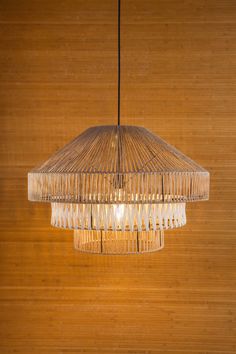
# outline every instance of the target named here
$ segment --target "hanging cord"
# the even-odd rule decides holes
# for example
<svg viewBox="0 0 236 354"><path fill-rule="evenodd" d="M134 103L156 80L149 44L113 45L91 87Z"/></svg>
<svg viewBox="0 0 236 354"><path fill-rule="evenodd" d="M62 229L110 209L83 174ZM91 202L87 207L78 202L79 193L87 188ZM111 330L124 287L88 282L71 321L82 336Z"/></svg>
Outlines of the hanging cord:
<svg viewBox="0 0 236 354"><path fill-rule="evenodd" d="M121 189L123 186L123 177L120 173L121 166L122 148L121 140L120 125L120 4L121 0L118 0L118 7L117 11L118 21L118 29L117 40L118 38L117 46L118 44L117 50L118 48L117 57L117 63L118 65L117 70L118 68L117 75L117 85L118 83L117 92L118 96L117 107L117 154L118 152L117 161L117 169L116 180L115 185L117 189Z"/></svg>
<svg viewBox="0 0 236 354"><path fill-rule="evenodd" d="M120 0L118 0L118 55L117 59L118 67L118 103L117 112L118 126L120 126Z"/></svg>

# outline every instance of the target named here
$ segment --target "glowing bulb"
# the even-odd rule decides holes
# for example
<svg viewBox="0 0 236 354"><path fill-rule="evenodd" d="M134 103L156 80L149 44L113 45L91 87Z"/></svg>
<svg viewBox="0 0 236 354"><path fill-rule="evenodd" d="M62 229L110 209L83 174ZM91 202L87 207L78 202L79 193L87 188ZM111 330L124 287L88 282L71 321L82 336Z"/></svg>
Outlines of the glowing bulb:
<svg viewBox="0 0 236 354"><path fill-rule="evenodd" d="M115 213L115 216L118 221L119 221L123 218L124 214L124 205L122 204L118 205L116 205L114 206L115 210L114 209Z"/></svg>

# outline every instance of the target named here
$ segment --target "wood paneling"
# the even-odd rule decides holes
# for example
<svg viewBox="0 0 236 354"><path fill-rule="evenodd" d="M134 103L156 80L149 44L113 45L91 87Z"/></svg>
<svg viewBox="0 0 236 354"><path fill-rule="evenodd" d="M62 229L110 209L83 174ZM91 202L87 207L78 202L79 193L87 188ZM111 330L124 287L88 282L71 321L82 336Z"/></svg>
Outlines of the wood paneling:
<svg viewBox="0 0 236 354"><path fill-rule="evenodd" d="M235 265L235 203L236 67L236 2L232 0L187 0L122 0L122 82L121 86L122 98L121 123L141 125L152 130L211 171L211 194L209 203L188 203L186 227L166 233L165 249L161 252L142 256L98 256L75 253L70 232L50 228L50 205L27 202L27 171L45 159L58 148L91 125L116 124L116 0L31 0L1 0L0 5L0 94L1 144L0 281L0 353L58 353L235 353L235 306L236 300Z"/></svg>

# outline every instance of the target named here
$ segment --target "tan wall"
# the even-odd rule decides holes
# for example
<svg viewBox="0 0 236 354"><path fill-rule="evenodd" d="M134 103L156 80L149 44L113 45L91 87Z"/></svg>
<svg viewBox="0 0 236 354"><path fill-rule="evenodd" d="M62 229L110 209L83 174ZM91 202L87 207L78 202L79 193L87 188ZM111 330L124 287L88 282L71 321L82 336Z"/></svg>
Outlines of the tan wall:
<svg viewBox="0 0 236 354"><path fill-rule="evenodd" d="M142 125L152 130L211 171L211 196L209 202L189 204L187 208L187 227L166 233L165 249L161 252L142 256L98 256L75 253L72 243L72 233L50 228L50 205L27 202L27 171L45 159L57 149L91 125L116 124L116 0L1 0L0 5L0 96L1 142L0 283L0 338L1 353L43 354L52 353L235 353L235 305L236 299L235 276L235 184L236 44L236 2L232 0L122 0L122 99L121 124Z"/></svg>

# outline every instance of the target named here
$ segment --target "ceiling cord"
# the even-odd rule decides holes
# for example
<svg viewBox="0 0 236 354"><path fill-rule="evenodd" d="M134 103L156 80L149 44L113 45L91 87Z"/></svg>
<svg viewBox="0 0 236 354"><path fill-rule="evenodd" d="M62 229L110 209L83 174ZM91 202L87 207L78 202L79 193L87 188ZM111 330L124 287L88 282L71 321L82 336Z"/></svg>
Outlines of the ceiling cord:
<svg viewBox="0 0 236 354"><path fill-rule="evenodd" d="M117 112L118 126L120 126L120 0L118 0L118 51L117 55L118 73L118 103Z"/></svg>

